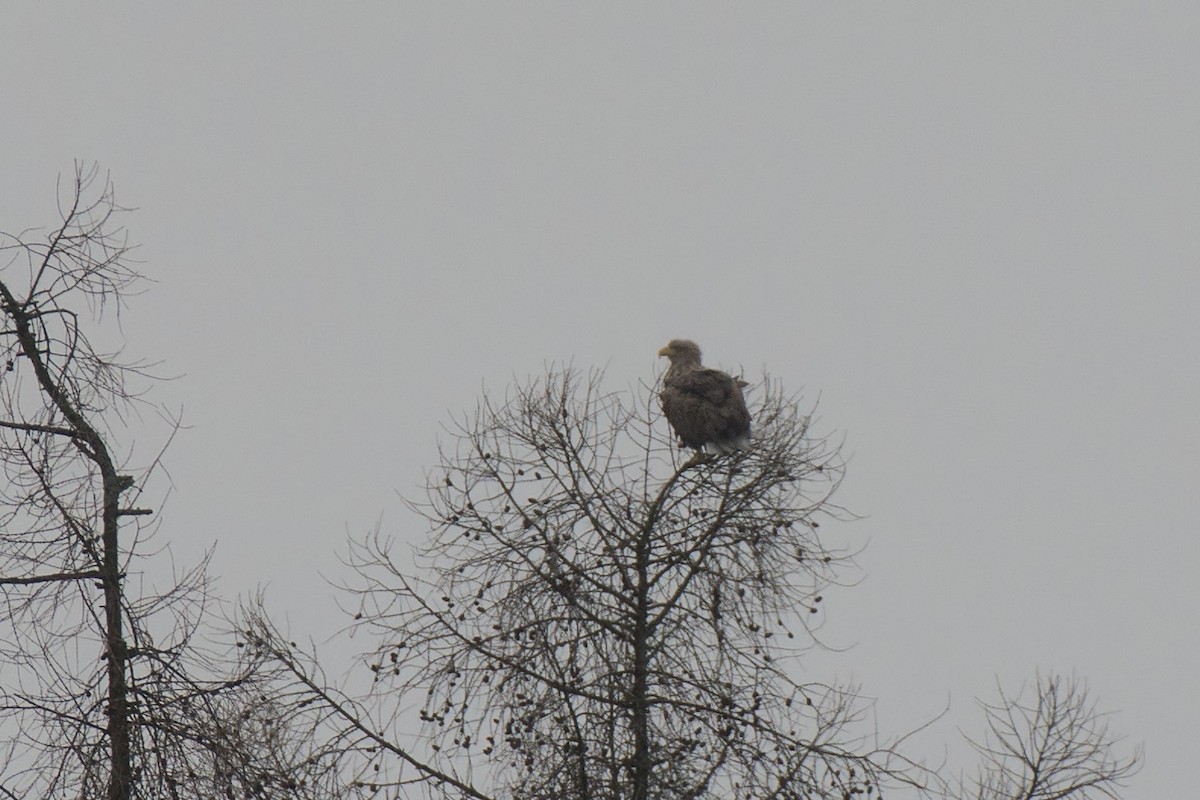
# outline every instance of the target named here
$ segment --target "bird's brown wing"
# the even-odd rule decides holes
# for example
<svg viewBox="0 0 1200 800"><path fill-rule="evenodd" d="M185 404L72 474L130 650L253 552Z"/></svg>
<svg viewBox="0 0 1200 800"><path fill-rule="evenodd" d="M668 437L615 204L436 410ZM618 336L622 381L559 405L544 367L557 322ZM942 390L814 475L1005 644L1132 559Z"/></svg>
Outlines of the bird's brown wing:
<svg viewBox="0 0 1200 800"><path fill-rule="evenodd" d="M664 414L686 446L699 448L710 442L735 439L749 433L751 420L741 390L736 381L726 373L713 369L699 369L665 379L661 398Z"/></svg>

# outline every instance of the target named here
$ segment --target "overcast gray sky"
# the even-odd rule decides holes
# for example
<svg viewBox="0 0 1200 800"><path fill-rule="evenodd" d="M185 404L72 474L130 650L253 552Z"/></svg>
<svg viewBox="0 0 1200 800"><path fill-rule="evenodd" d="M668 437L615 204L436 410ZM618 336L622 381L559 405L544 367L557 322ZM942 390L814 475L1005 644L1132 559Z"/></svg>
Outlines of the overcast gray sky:
<svg viewBox="0 0 1200 800"><path fill-rule="evenodd" d="M227 596L264 584L295 630L323 635L340 624L329 585L344 538L374 526L416 543L425 531L398 499L415 493L449 412L473 406L483 384L498 389L556 359L606 367L614 390L654 379L657 348L676 335L698 339L710 364L771 375L819 400L821 429L844 434L852 459L841 500L866 520L826 530L836 540L866 544L863 584L828 595L826 637L853 649L816 663L862 683L888 733L952 710L919 744L936 761L944 739L978 724L970 698L1053 669L1087 676L1101 705L1121 711L1112 725L1147 746L1146 766L1128 797L1188 797L1200 696L1197 571L1200 248L1200 4L1020 3L656 4L23 4L0 23L0 229L53 223L54 180L80 158L110 170L147 272L156 282L123 319L129 351L183 377L155 391L193 426L168 453L176 490L164 509L164 536L185 563L216 542L214 569Z"/></svg>

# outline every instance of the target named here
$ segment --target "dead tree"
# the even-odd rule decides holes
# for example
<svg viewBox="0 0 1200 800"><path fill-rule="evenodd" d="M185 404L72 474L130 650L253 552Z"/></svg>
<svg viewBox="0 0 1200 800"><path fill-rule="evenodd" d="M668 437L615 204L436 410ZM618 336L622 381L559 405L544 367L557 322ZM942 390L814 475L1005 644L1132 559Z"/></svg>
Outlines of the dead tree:
<svg viewBox="0 0 1200 800"><path fill-rule="evenodd" d="M358 545L351 552L358 622L381 642L368 663L375 682L369 716L354 723L395 744L418 727L428 745L427 764L453 783L415 770L399 758L379 758L371 774L377 789L420 778L444 796L654 800L742 797L791 799L876 796L884 782L920 782L922 773L890 746L871 743L856 726L863 708L853 689L803 679L798 656L815 642L810 628L821 615L824 589L845 576L853 555L830 545L820 532L821 523L842 513L831 498L844 473L837 446L811 434L808 417L774 384L759 385L754 445L748 452L699 461L679 453L649 386L631 395L605 392L600 377L565 369L518 388L500 404L485 397L475 414L453 425L423 502L412 504L433 529L416 569L380 535Z"/></svg>
<svg viewBox="0 0 1200 800"><path fill-rule="evenodd" d="M1119 741L1110 731L1106 714L1098 711L1083 680L1052 675L1038 677L1029 700L1025 690L1012 697L998 687L999 701L994 704L981 702L988 728L982 738L968 740L982 759L975 781L962 784L956 796L964 800L1119 800L1121 787L1141 766L1141 748L1135 748L1123 754L1117 752Z"/></svg>
<svg viewBox="0 0 1200 800"><path fill-rule="evenodd" d="M123 295L139 276L129 267L129 248L121 230L111 224L117 209L107 184L89 197L95 175L77 172L73 187L60 198L61 225L42 241L29 241L26 235L9 237L3 248L10 256L0 288L0 311L4 318L0 349L5 370L0 388L4 435L0 453L6 475L3 586L12 624L19 628L10 658L19 665L34 667L41 689L31 695L22 690L7 699L7 708L39 713L50 727L59 727L65 742L78 741L81 731L70 731L73 724L102 726L109 746L106 796L115 800L131 796L129 649L124 598L124 558L117 535L123 518L150 512L123 504L122 497L134 487L134 477L123 473L100 425L105 413L122 412L129 399L125 383L129 369L93 347L70 300L87 300L95 310L119 308ZM103 695L103 720L92 720L47 699L55 688L66 688L81 668L78 644L92 632L99 640L105 675L79 687L86 698L99 690ZM71 619L68 610L84 611L83 619Z"/></svg>
<svg viewBox="0 0 1200 800"><path fill-rule="evenodd" d="M139 469L115 445L129 420L140 419L137 396L149 381L144 367L98 345L96 337L113 335L97 324L118 311L139 280L109 181L96 171L79 169L60 194L60 223L49 232L27 231L0 239L0 428L0 594L5 608L0 618L0 794L9 797L129 798L224 797L237 786L255 790L241 796L312 797L282 787L304 779L309 766L315 786L323 766L305 762L303 734L274 701L272 663L214 639L214 606L203 564L178 576L164 589L142 593L129 571L142 569L147 537L155 532L152 511L137 502L141 487L159 462L152 452ZM179 424L168 415L164 439L169 442ZM239 752L239 737L257 746ZM285 733L268 738L263 725Z"/></svg>

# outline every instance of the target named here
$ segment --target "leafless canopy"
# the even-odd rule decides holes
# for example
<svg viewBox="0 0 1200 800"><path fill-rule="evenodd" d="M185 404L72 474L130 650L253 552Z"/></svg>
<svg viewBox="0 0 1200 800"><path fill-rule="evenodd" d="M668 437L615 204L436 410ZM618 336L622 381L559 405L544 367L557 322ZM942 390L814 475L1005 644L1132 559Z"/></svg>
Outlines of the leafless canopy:
<svg viewBox="0 0 1200 800"><path fill-rule="evenodd" d="M1110 733L1106 714L1098 712L1083 680L1054 675L1038 678L1030 701L1024 691L1012 697L1000 689L997 704L980 703L986 717L987 731L982 739L970 741L982 759L974 785L963 787L959 797L974 800L1119 800L1119 790L1138 769L1141 761L1140 747L1123 756L1116 752L1119 740Z"/></svg>
<svg viewBox="0 0 1200 800"><path fill-rule="evenodd" d="M426 500L412 506L428 520L433 534L419 555L418 578L379 536L352 550L360 623L384 642L371 659L378 699L393 706L386 723L398 732L420 726L429 742L431 763L488 796L539 798L814 798L874 795L881 780L901 775L908 766L891 749L866 746L850 729L861 709L852 691L797 679L797 654L814 643L808 625L820 615L823 590L850 566L849 554L831 547L817 534L822 521L841 513L830 499L844 472L836 445L810 434L809 419L779 387L766 381L751 392L756 435L748 452L684 459L658 410L652 386L630 394L605 392L599 374L553 369L497 402L489 398L447 432L440 465L430 472ZM374 779L386 786L387 766Z"/></svg>
<svg viewBox="0 0 1200 800"><path fill-rule="evenodd" d="M60 223L51 230L0 235L0 524L0 793L6 797L70 798L155 798L270 795L304 775L290 760L302 750L273 745L284 740L295 745L290 718L272 712L267 723L262 709L276 709L270 681L276 664L205 638L214 611L203 564L176 576L161 575L166 588L143 589L135 578L146 565L146 537L154 532L153 510L138 503L143 485L159 464L152 451L139 466L113 446L140 415L137 395L149 377L140 365L121 360L118 344L105 349L92 334L119 341L112 329L98 325L106 314L118 312L139 281L110 182L97 171L79 168L60 192ZM167 443L179 427L174 418L163 414ZM239 752L243 738L258 746Z"/></svg>

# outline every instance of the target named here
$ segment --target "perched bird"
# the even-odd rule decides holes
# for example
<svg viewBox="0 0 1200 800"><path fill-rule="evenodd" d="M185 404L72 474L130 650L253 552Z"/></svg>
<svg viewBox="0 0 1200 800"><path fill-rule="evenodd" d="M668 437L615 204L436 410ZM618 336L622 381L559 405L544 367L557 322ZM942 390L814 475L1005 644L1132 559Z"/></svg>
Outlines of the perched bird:
<svg viewBox="0 0 1200 800"><path fill-rule="evenodd" d="M746 383L724 372L702 366L700 348L691 340L674 339L657 353L669 359L670 365L664 376L660 400L664 414L684 446L706 453L710 447L718 453L729 453L748 448L750 441L751 419L742 391Z"/></svg>

